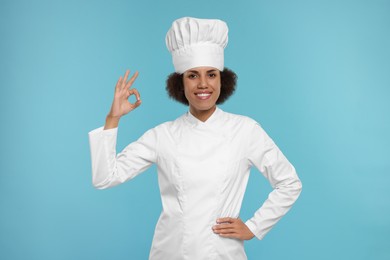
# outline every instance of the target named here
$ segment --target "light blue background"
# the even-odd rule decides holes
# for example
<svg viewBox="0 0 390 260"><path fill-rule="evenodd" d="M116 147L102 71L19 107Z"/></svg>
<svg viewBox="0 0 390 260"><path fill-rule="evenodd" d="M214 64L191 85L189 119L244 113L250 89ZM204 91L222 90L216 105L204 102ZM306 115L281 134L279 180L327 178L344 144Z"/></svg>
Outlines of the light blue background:
<svg viewBox="0 0 390 260"><path fill-rule="evenodd" d="M247 115L259 121L297 169L304 186L301 196L293 208L262 241L252 240L246 243L248 259L390 259L390 137L390 1L311 1L146 1L37 1L3 0L0 4L0 111L1 115L0 218L0 259L147 259L155 225L161 209L155 166L131 182L101 192L92 188L89 147L86 133L103 124L111 103L115 83L127 68L141 71L136 86L142 94L143 105L121 121L118 148L122 148L149 128L183 114L187 108L168 99L164 89L166 76L173 71L170 56L165 46L164 37L173 20L183 16L224 19L231 29L224 63L239 75L238 91L222 108L227 111ZM265 199L270 189L269 185L257 171L253 171L245 198L241 218L248 219Z"/></svg>

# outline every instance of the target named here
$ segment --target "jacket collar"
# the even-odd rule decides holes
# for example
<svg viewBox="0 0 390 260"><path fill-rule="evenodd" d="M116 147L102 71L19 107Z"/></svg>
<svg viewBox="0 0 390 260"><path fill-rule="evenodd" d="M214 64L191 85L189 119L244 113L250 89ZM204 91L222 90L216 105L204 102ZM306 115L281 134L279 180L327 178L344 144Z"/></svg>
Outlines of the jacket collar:
<svg viewBox="0 0 390 260"><path fill-rule="evenodd" d="M218 107L216 107L216 109L210 117L204 122L198 119L194 116L192 115L190 111L189 111L185 114L185 118L186 120L191 126L196 127L207 127L215 125L219 120L223 113L223 111Z"/></svg>

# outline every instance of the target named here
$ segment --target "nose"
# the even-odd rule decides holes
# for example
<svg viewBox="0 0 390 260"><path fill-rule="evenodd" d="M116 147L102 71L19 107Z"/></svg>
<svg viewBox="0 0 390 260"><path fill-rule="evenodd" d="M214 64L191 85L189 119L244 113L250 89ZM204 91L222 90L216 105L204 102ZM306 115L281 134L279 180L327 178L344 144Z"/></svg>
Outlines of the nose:
<svg viewBox="0 0 390 260"><path fill-rule="evenodd" d="M201 89L207 88L207 80L206 76L200 76L199 78L200 80L198 86L198 88L203 88Z"/></svg>

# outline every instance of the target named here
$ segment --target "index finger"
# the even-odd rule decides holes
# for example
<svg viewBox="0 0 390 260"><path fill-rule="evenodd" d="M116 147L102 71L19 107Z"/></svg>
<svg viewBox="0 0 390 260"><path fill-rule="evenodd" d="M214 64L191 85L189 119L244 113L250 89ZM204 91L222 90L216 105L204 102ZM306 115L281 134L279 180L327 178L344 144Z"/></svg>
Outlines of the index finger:
<svg viewBox="0 0 390 260"><path fill-rule="evenodd" d="M226 217L224 218L218 218L216 222L219 224L224 223L231 223L235 221L236 219L230 217Z"/></svg>

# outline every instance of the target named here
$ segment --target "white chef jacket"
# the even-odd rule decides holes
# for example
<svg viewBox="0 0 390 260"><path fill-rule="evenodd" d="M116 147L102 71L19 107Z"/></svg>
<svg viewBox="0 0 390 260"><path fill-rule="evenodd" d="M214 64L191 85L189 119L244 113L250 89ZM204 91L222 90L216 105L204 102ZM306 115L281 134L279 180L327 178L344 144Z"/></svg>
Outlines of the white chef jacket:
<svg viewBox="0 0 390 260"><path fill-rule="evenodd" d="M196 260L211 259L236 260L247 259L242 241L237 239L223 238L213 232L212 227L220 217L229 217L238 218L251 167L255 166L268 180L274 189L261 207L255 212L254 216L245 223L257 238L262 239L277 221L287 212L298 197L301 190L301 183L293 167L260 125L250 118L225 112L218 108L206 122L200 121L188 112L174 121L164 123L148 131L138 140L130 144L120 153L116 153L117 128L104 131L102 127L89 132L92 163L92 179L94 187L101 189L112 187L135 177L156 162L158 170L158 179L162 203L162 211L156 227L149 259L156 260L166 259L173 260L191 259Z"/></svg>

